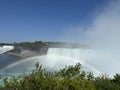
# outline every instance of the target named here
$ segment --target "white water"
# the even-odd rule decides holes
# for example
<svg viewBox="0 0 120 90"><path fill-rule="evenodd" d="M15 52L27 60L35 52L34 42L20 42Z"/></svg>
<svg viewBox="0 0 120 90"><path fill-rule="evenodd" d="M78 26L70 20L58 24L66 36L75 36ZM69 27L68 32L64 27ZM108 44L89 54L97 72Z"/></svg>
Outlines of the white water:
<svg viewBox="0 0 120 90"><path fill-rule="evenodd" d="M89 59L93 58L94 52L93 50L89 49L76 49L62 48L49 48L47 54L47 56L56 56L67 57L80 60L84 61L85 60L89 58Z"/></svg>
<svg viewBox="0 0 120 90"><path fill-rule="evenodd" d="M91 63L91 60L93 63L93 60L97 59L98 60L97 56L99 55L99 50L87 49L83 49L75 48L77 49L62 48L49 48L47 54L48 57L51 57L49 56L54 57L66 57L71 59L72 61L73 64L78 63L78 62L82 64L84 66L90 69L95 73L97 73L97 75L103 73L101 72L96 68L94 64ZM67 63L68 63L72 62L68 60L67 62L66 60L66 64L67 65L70 65L68 64ZM101 58L98 59L103 59L104 55L102 55ZM62 60L61 62L63 62ZM51 62L52 64L52 61Z"/></svg>
<svg viewBox="0 0 120 90"><path fill-rule="evenodd" d="M0 47L0 54L2 54L6 52L14 49L14 46L9 46L5 45L2 47Z"/></svg>

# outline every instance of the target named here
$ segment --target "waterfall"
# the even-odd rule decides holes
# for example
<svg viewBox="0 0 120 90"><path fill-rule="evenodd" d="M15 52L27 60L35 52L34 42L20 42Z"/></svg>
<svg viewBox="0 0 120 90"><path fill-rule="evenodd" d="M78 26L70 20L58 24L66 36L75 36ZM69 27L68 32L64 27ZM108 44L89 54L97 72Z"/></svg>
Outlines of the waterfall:
<svg viewBox="0 0 120 90"><path fill-rule="evenodd" d="M92 65L88 62L90 62L94 59L98 59L97 58L98 51L93 49L88 49L74 48L73 49L69 48L49 48L47 54L48 57L52 56L53 57L61 57L70 58L71 60L72 61L67 60L69 61L65 61L69 63L72 62L73 64L77 62L81 63L83 67L87 68L88 70L88 68L91 69L87 71L92 71L97 74L97 75L101 73L101 72L94 67L93 66L95 65ZM63 62L62 59L61 62Z"/></svg>
<svg viewBox="0 0 120 90"><path fill-rule="evenodd" d="M76 49L64 48L49 48L47 54L47 56L54 56L67 57L80 60L84 61L85 60L89 58L90 60L92 58L94 54L94 50L88 49L78 49L74 48Z"/></svg>
<svg viewBox="0 0 120 90"><path fill-rule="evenodd" d="M6 52L14 49L14 46L9 46L5 45L2 47L0 47L0 54L2 54Z"/></svg>

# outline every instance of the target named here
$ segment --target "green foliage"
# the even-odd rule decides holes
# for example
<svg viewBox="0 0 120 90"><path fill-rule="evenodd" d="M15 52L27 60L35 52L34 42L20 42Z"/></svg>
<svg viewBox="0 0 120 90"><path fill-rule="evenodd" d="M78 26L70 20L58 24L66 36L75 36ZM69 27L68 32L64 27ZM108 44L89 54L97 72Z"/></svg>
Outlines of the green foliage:
<svg viewBox="0 0 120 90"><path fill-rule="evenodd" d="M18 77L13 77L9 79L7 78L4 79L4 83L5 87L1 87L0 90L33 90L120 90L120 76L119 74L115 74L114 79L107 78L109 77L107 75L103 75L95 78L92 72L87 73L84 71L82 71L82 68L80 63L79 63L74 66L69 66L62 69L58 71L54 72L49 72L42 68L42 66L37 63L35 64L35 68L31 73L22 75Z"/></svg>
<svg viewBox="0 0 120 90"><path fill-rule="evenodd" d="M114 77L113 81L117 84L120 85L120 74L116 74Z"/></svg>
<svg viewBox="0 0 120 90"><path fill-rule="evenodd" d="M59 78L74 78L79 76L80 75L81 65L79 62L78 64L77 64L74 66L70 66L66 67L59 71L54 74Z"/></svg>
<svg viewBox="0 0 120 90"><path fill-rule="evenodd" d="M120 85L119 87L116 83L112 82L114 81L109 78L107 77L109 76L103 75L100 77L95 78L94 83L94 84L96 88L96 90L120 90Z"/></svg>
<svg viewBox="0 0 120 90"><path fill-rule="evenodd" d="M46 45L47 44L41 41L36 41L34 42L28 42L16 43L12 44L18 49L25 49L35 51L39 51L41 49L39 48L44 48L44 47L48 48L48 46Z"/></svg>
<svg viewBox="0 0 120 90"><path fill-rule="evenodd" d="M22 52L21 51L21 49L17 47L16 47L12 50L11 51L11 52L18 53Z"/></svg>

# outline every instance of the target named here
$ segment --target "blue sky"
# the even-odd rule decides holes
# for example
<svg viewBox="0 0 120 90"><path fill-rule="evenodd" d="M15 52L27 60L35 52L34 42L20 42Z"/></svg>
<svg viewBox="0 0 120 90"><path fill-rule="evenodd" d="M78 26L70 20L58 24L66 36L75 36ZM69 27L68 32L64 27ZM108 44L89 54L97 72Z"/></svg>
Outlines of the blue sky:
<svg viewBox="0 0 120 90"><path fill-rule="evenodd" d="M68 32L67 28L72 27L76 27L80 26L84 28L86 28L92 22L95 17L96 14L94 15L95 12L100 13L105 5L111 0L0 0L0 42L13 42L32 41L38 40L47 41L60 41L60 39L65 32ZM82 29L85 30L87 29Z"/></svg>

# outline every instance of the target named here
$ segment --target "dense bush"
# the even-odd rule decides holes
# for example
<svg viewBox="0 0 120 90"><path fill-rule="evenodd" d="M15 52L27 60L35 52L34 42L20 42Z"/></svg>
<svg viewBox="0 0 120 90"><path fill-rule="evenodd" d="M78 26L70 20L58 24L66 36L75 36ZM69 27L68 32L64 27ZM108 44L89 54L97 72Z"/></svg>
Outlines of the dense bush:
<svg viewBox="0 0 120 90"><path fill-rule="evenodd" d="M5 85L1 90L3 89L8 90L120 90L120 75L118 74L115 75L113 79L108 78L108 76L104 75L95 78L91 72L89 73L87 73L81 69L81 64L79 64L79 63L74 66L69 66L62 69L58 71L54 72L49 72L42 68L42 66L37 63L36 63L35 67L37 67L29 74L25 74L18 77L14 77L14 75L10 80L10 82L7 78L5 79L4 80L4 85Z"/></svg>

